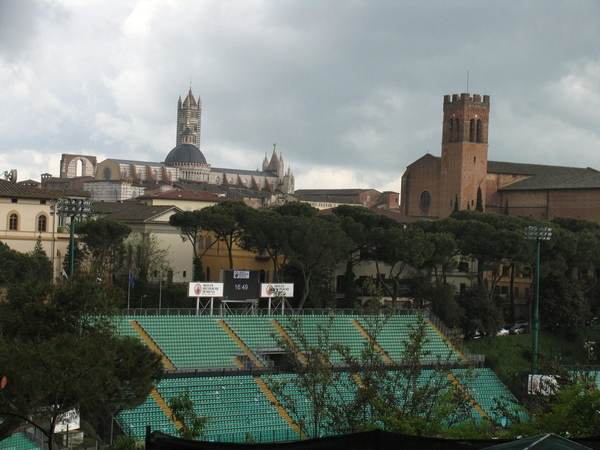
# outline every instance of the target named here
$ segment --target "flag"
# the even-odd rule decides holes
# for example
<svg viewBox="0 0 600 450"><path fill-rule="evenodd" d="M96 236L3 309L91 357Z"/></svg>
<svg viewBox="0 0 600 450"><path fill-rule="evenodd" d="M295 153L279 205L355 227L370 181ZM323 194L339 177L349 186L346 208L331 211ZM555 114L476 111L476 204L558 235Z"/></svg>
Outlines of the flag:
<svg viewBox="0 0 600 450"><path fill-rule="evenodd" d="M129 283L132 288L134 287L134 278L132 273L130 270L129 275Z"/></svg>

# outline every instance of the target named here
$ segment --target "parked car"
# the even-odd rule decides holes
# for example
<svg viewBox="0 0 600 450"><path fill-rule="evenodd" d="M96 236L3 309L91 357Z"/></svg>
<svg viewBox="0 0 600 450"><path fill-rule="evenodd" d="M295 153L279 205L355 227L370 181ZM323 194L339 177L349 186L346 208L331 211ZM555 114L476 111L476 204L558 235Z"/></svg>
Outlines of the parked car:
<svg viewBox="0 0 600 450"><path fill-rule="evenodd" d="M517 326L524 325L526 328L528 325L528 321L526 320L519 320L517 321L516 321L514 325Z"/></svg>
<svg viewBox="0 0 600 450"><path fill-rule="evenodd" d="M515 324L509 331L510 334L523 334L527 332L527 322L524 323L526 324Z"/></svg>
<svg viewBox="0 0 600 450"><path fill-rule="evenodd" d="M504 336L509 334L509 331L511 327L504 327L498 331L496 335L499 336Z"/></svg>
<svg viewBox="0 0 600 450"><path fill-rule="evenodd" d="M483 333L477 330L475 330L467 335L467 339L472 340L480 339L484 337L485 337L485 333Z"/></svg>

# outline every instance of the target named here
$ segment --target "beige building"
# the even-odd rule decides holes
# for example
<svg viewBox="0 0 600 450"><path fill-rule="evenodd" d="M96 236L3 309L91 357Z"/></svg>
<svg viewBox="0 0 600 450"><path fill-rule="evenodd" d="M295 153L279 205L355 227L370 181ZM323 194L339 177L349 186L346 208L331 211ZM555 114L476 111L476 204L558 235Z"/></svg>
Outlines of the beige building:
<svg viewBox="0 0 600 450"><path fill-rule="evenodd" d="M11 249L24 253L32 251L38 238L40 238L43 249L53 263L55 277L61 276L62 264L69 241L68 224L54 215L52 209L57 199L64 197L55 192L30 186L18 184L10 181L0 180L0 215L3 219L0 223L0 241L8 245Z"/></svg>

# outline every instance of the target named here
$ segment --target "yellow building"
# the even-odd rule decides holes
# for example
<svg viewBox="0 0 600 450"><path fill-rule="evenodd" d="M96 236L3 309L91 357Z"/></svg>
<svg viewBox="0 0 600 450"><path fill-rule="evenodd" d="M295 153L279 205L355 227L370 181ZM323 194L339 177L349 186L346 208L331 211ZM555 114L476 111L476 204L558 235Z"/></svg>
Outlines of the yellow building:
<svg viewBox="0 0 600 450"><path fill-rule="evenodd" d="M57 231L62 224L57 217L51 214L53 206L58 198L64 197L55 192L0 179L0 216L4 220L0 222L0 241L6 244L13 250L24 253L32 251L38 238L40 238L43 249L53 263L54 271L54 277L60 276L62 269L62 263L69 241L69 233L65 227L60 227L62 233Z"/></svg>

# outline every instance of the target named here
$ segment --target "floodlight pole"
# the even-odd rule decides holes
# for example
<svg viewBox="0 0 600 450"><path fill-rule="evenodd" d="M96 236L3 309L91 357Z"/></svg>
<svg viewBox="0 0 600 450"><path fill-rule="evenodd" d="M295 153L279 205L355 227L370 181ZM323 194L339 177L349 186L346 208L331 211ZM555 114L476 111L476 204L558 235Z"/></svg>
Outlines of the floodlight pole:
<svg viewBox="0 0 600 450"><path fill-rule="evenodd" d="M72 277L74 273L74 263L75 243L74 234L76 217L81 218L87 218L92 212L91 207L93 202L87 200L68 198L62 198L57 200L57 203L52 207L51 215L57 215L60 217L70 217L70 232L69 271L68 276Z"/></svg>
<svg viewBox="0 0 600 450"><path fill-rule="evenodd" d="M75 241L74 237L75 223L75 216L71 216L70 219L71 220L70 225L70 237L69 268L69 277L72 278L74 273L74 256L75 250L74 252Z"/></svg>
<svg viewBox="0 0 600 450"><path fill-rule="evenodd" d="M525 239L536 240L536 259L535 282L535 290L533 310L532 344L531 371L532 374L536 374L537 370L538 339L539 329L539 296L540 274L540 244L541 240L550 240L552 233L552 228L539 226L530 226L525 228Z"/></svg>

